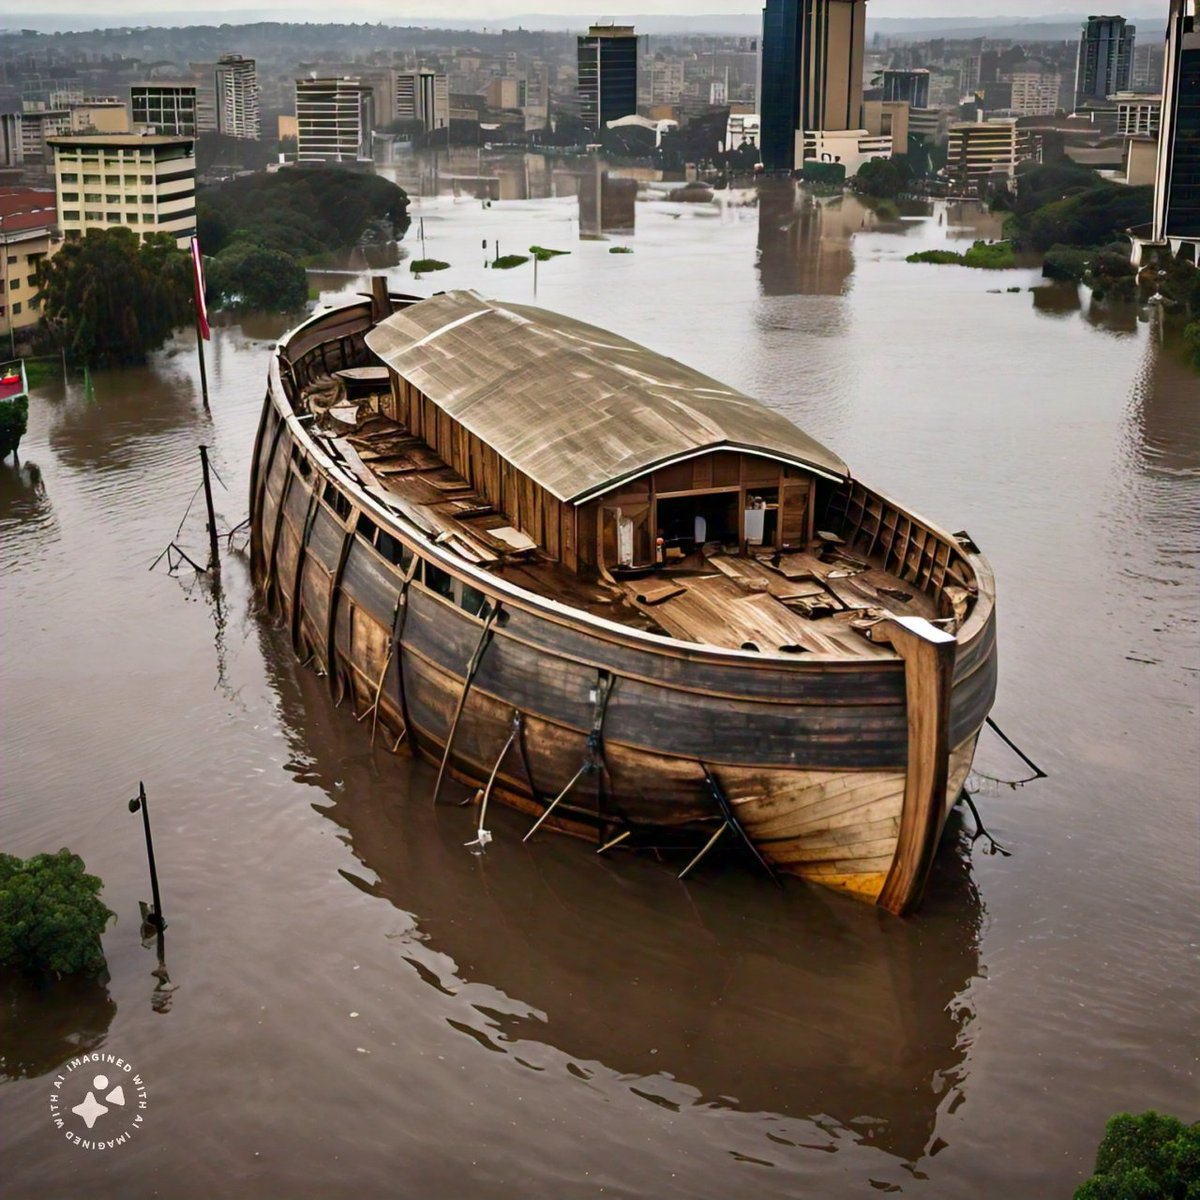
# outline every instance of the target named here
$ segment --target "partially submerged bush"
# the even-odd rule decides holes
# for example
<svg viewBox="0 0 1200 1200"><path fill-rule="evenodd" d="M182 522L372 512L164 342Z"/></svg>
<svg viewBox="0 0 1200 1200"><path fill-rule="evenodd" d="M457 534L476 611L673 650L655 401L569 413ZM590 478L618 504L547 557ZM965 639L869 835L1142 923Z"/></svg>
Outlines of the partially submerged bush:
<svg viewBox="0 0 1200 1200"><path fill-rule="evenodd" d="M1012 244L1006 241L995 242L977 241L965 252L961 253L944 249L936 249L917 252L907 256L906 261L912 263L929 263L951 265L960 265L988 269L1006 269L1015 266L1015 258Z"/></svg>
<svg viewBox="0 0 1200 1200"><path fill-rule="evenodd" d="M529 255L509 254L495 259L491 264L493 268L502 269L510 269L523 264L529 261Z"/></svg>
<svg viewBox="0 0 1200 1200"><path fill-rule="evenodd" d="M21 438L26 433L28 410L28 397L23 396L13 399L0 401L0 461L17 452Z"/></svg>
<svg viewBox="0 0 1200 1200"><path fill-rule="evenodd" d="M1110 1117L1096 1156L1094 1174L1075 1191L1075 1200L1196 1200L1200 1195L1200 1124L1185 1125L1177 1118L1149 1111L1137 1116L1123 1113Z"/></svg>
<svg viewBox="0 0 1200 1200"><path fill-rule="evenodd" d="M0 965L30 974L99 975L105 965L100 936L115 915L98 898L103 885L99 878L85 873L83 860L65 848L54 854L40 854L26 860L9 855L0 855Z"/></svg>
<svg viewBox="0 0 1200 1200"><path fill-rule="evenodd" d="M541 263L555 257L569 254L570 251L552 249L534 245L529 248L530 254Z"/></svg>
<svg viewBox="0 0 1200 1200"><path fill-rule="evenodd" d="M419 274L437 271L447 269L451 266L449 263L431 258L423 258L410 261L410 270L415 274Z"/></svg>

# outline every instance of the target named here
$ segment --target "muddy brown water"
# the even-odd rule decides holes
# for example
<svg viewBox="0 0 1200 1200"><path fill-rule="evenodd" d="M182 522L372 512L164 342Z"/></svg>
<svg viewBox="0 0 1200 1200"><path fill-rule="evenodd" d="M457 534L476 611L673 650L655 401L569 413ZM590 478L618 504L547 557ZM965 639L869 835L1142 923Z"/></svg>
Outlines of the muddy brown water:
<svg viewBox="0 0 1200 1200"><path fill-rule="evenodd" d="M213 446L222 527L245 517L248 463L276 320L253 318L220 327L210 348L211 418L199 406L193 342L181 338L144 370L96 373L94 398L76 381L37 389L20 467L0 467L2 848L23 855L70 845L99 876L119 920L105 936L110 980L44 991L5 981L0 1018L0 1173L6 1196L656 1196L1067 1195L1087 1170L1108 1114L1153 1107L1197 1119L1197 741L1200 382L1163 343L1154 314L1105 310L1024 270L995 274L903 263L906 252L995 232L987 216L946 206L881 220L854 200L691 205L640 199L633 235L580 240L578 200L561 192L540 200L421 199L428 251L453 267L422 282L394 270L397 288L471 286L505 299L533 300L532 268L485 269L482 236L509 252L536 243L573 252L539 267L537 301L620 331L764 398L843 454L858 475L951 529L969 529L998 574L1002 676L995 717L1051 775L1019 790L977 779L983 817L1012 856L988 855L954 823L920 915L903 922L793 881L780 892L736 861L679 884L668 866L547 835L522 846L526 820L495 809L486 856L471 854L472 811L430 805L431 769L380 750L254 610L243 558L227 556L220 589L147 567L172 538L198 483L197 444ZM65 1066L86 1049L125 1058L146 1086L144 1120L124 1145L85 1150L53 1124L52 1096L82 1097L91 1081ZM141 778L149 790L166 917L171 1003L156 1012L152 953L139 942L138 900L150 898L139 821L125 806ZM979 770L1012 779L1022 766L986 735ZM202 555L204 522L196 500L178 540ZM321 280L330 296L362 282L333 272ZM127 1117L113 1104L94 1136Z"/></svg>

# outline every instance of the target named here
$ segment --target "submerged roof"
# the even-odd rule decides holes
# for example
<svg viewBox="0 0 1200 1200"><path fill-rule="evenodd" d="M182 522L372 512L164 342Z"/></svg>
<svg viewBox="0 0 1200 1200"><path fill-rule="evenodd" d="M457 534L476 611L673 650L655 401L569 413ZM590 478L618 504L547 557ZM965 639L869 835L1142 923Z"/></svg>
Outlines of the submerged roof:
<svg viewBox="0 0 1200 1200"><path fill-rule="evenodd" d="M563 502L580 502L658 467L714 448L751 451L839 478L847 476L846 464L780 414L693 369L604 330L539 308L488 301L469 291L453 291L411 305L381 322L366 336L367 344L385 363L513 465Z"/></svg>

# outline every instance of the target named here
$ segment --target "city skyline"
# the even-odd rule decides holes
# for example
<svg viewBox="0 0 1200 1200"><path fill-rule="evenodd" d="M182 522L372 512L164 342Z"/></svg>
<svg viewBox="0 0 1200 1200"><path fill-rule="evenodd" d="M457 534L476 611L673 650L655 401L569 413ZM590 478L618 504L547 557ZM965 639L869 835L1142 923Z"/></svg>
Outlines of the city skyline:
<svg viewBox="0 0 1200 1200"><path fill-rule="evenodd" d="M140 0L110 0L98 15L84 11L79 0L47 0L39 6L39 15L48 18L78 17L83 29L116 15L139 24L216 23L211 18L217 14L243 22L262 20L329 21L328 9L300 7L278 0L258 0L252 7L243 0L219 0L202 8L187 0L165 0L157 5ZM706 0L686 5L680 0L639 0L632 14L604 14L578 0L546 0L525 11L508 0L469 0L456 8L453 25L464 21L528 22L540 16L576 17L582 26L601 19L622 23L644 16L677 16L694 21L697 17L751 15L761 12L762 0ZM875 18L991 20L1001 19L1034 20L1040 22L1073 21L1087 15L1085 9L1063 6L1049 12L1039 0L999 0L982 14L958 0L870 0L870 11ZM382 21L390 24L425 23L435 26L445 18L445 5L436 0L412 0L400 18L394 6L379 0L356 0L339 11L341 21ZM1140 0L1136 3L1116 6L1126 18L1166 19L1167 4ZM21 28L29 23L31 14L0 9L0 27Z"/></svg>

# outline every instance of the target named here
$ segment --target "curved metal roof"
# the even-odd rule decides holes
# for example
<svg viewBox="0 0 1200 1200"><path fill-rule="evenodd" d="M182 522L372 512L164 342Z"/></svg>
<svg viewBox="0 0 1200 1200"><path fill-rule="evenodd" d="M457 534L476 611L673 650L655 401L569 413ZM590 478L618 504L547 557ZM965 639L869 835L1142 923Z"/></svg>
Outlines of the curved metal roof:
<svg viewBox="0 0 1200 1200"><path fill-rule="evenodd" d="M836 478L849 474L842 460L766 406L682 364L599 328L538 308L486 300L471 291L453 291L408 306L376 325L365 340L381 360L523 473L563 502L582 502L658 467L716 448L752 452Z"/></svg>

